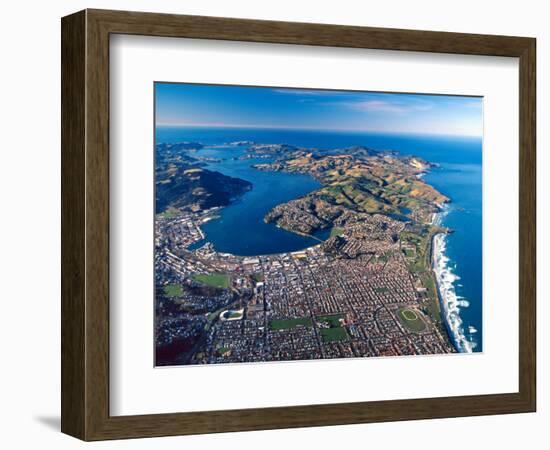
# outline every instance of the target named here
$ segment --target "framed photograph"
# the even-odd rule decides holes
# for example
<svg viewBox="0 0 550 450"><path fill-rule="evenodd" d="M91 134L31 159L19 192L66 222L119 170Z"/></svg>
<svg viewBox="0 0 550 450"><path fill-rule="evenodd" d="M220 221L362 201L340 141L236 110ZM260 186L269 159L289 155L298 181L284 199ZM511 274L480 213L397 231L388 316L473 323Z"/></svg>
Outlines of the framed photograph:
<svg viewBox="0 0 550 450"><path fill-rule="evenodd" d="M96 10L87 10L62 18L62 432L87 440L161 436L526 412L536 411L535 266L535 38L529 38Z"/></svg>

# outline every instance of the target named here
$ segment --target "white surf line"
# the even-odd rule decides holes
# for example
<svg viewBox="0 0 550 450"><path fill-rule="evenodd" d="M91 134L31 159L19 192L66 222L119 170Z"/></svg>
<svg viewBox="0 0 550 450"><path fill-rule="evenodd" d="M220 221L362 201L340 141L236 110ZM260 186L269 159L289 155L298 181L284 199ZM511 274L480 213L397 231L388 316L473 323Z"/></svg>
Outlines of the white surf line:
<svg viewBox="0 0 550 450"><path fill-rule="evenodd" d="M475 347L476 343L468 339L464 331L463 322L460 316L460 309L469 305L466 300L457 296L454 283L460 279L449 266L449 259L445 254L447 234L440 233L433 237L433 270L435 275L440 296L442 300L442 307L445 319L460 352L471 353ZM441 223L441 218L440 213L436 220L437 224Z"/></svg>

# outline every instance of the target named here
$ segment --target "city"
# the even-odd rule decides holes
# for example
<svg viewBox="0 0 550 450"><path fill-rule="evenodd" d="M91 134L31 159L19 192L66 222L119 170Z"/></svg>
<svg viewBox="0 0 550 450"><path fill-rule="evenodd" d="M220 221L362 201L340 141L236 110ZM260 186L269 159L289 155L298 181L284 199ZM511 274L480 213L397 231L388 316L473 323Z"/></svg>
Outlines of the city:
<svg viewBox="0 0 550 450"><path fill-rule="evenodd" d="M336 203L307 211L311 222L305 221L303 206L283 205L287 214L266 214L265 222L280 220L277 225L297 233L310 234L322 222L331 226L328 238L302 250L264 255L242 256L216 251L201 229L208 221L217 220L221 207L172 209L164 214L157 214L155 225L155 256L157 365L232 363L357 357L371 357L451 353L455 351L442 320L437 289L430 266L432 238L436 233L449 232L430 223L437 209L434 198L411 209L409 216L418 220L393 218L391 214L361 212ZM363 165L371 171L388 161L408 176L415 175L427 168L414 159L403 161L394 157L365 155L352 160L354 170ZM291 150L279 163L279 167L294 159ZM248 158L256 147L249 144Z"/></svg>

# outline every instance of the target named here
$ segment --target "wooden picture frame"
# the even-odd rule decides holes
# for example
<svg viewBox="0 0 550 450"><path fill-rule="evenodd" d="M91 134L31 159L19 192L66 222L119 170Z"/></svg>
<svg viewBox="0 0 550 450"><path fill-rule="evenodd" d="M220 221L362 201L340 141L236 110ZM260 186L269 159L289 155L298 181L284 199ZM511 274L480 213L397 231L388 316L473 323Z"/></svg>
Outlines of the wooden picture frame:
<svg viewBox="0 0 550 450"><path fill-rule="evenodd" d="M344 26L99 10L86 10L62 18L62 432L86 440L95 440L286 428L524 412L536 411L536 332L535 328L536 234L535 38L528 38ZM281 407L253 409L128 416L109 416L109 38L110 34L122 34L358 48L515 57L519 57L520 93L519 110L520 118L519 267L519 389L517 393Z"/></svg>

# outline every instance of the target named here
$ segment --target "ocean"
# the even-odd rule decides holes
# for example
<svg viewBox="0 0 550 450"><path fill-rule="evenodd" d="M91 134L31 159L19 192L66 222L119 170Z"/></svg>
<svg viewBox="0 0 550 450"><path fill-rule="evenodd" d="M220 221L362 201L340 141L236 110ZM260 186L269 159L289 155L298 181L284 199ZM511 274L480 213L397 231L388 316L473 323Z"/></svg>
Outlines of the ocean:
<svg viewBox="0 0 550 450"><path fill-rule="evenodd" d="M343 148L358 145L380 150L391 150L403 155L415 155L440 166L430 170L423 179L452 200L436 218L441 225L453 229L453 234L439 236L434 247L434 262L446 319L457 348L464 352L479 352L483 350L482 297L482 139L473 137L324 131L310 130L162 127L156 129L156 143L173 143L187 141L199 142L210 147L199 151L198 155L215 159L207 164L208 169L253 182L253 189L231 205L220 210L220 218L209 222L203 226L208 241L219 251L243 255L249 255L293 251L318 243L314 238L295 235L263 222L263 216L274 206L318 188L319 183L308 175L273 172L261 172L251 168L252 164L267 161L250 159L240 160L234 158L243 152L244 148L224 146L229 142L246 140L261 143L279 143L323 149ZM315 237L326 239L326 232Z"/></svg>

